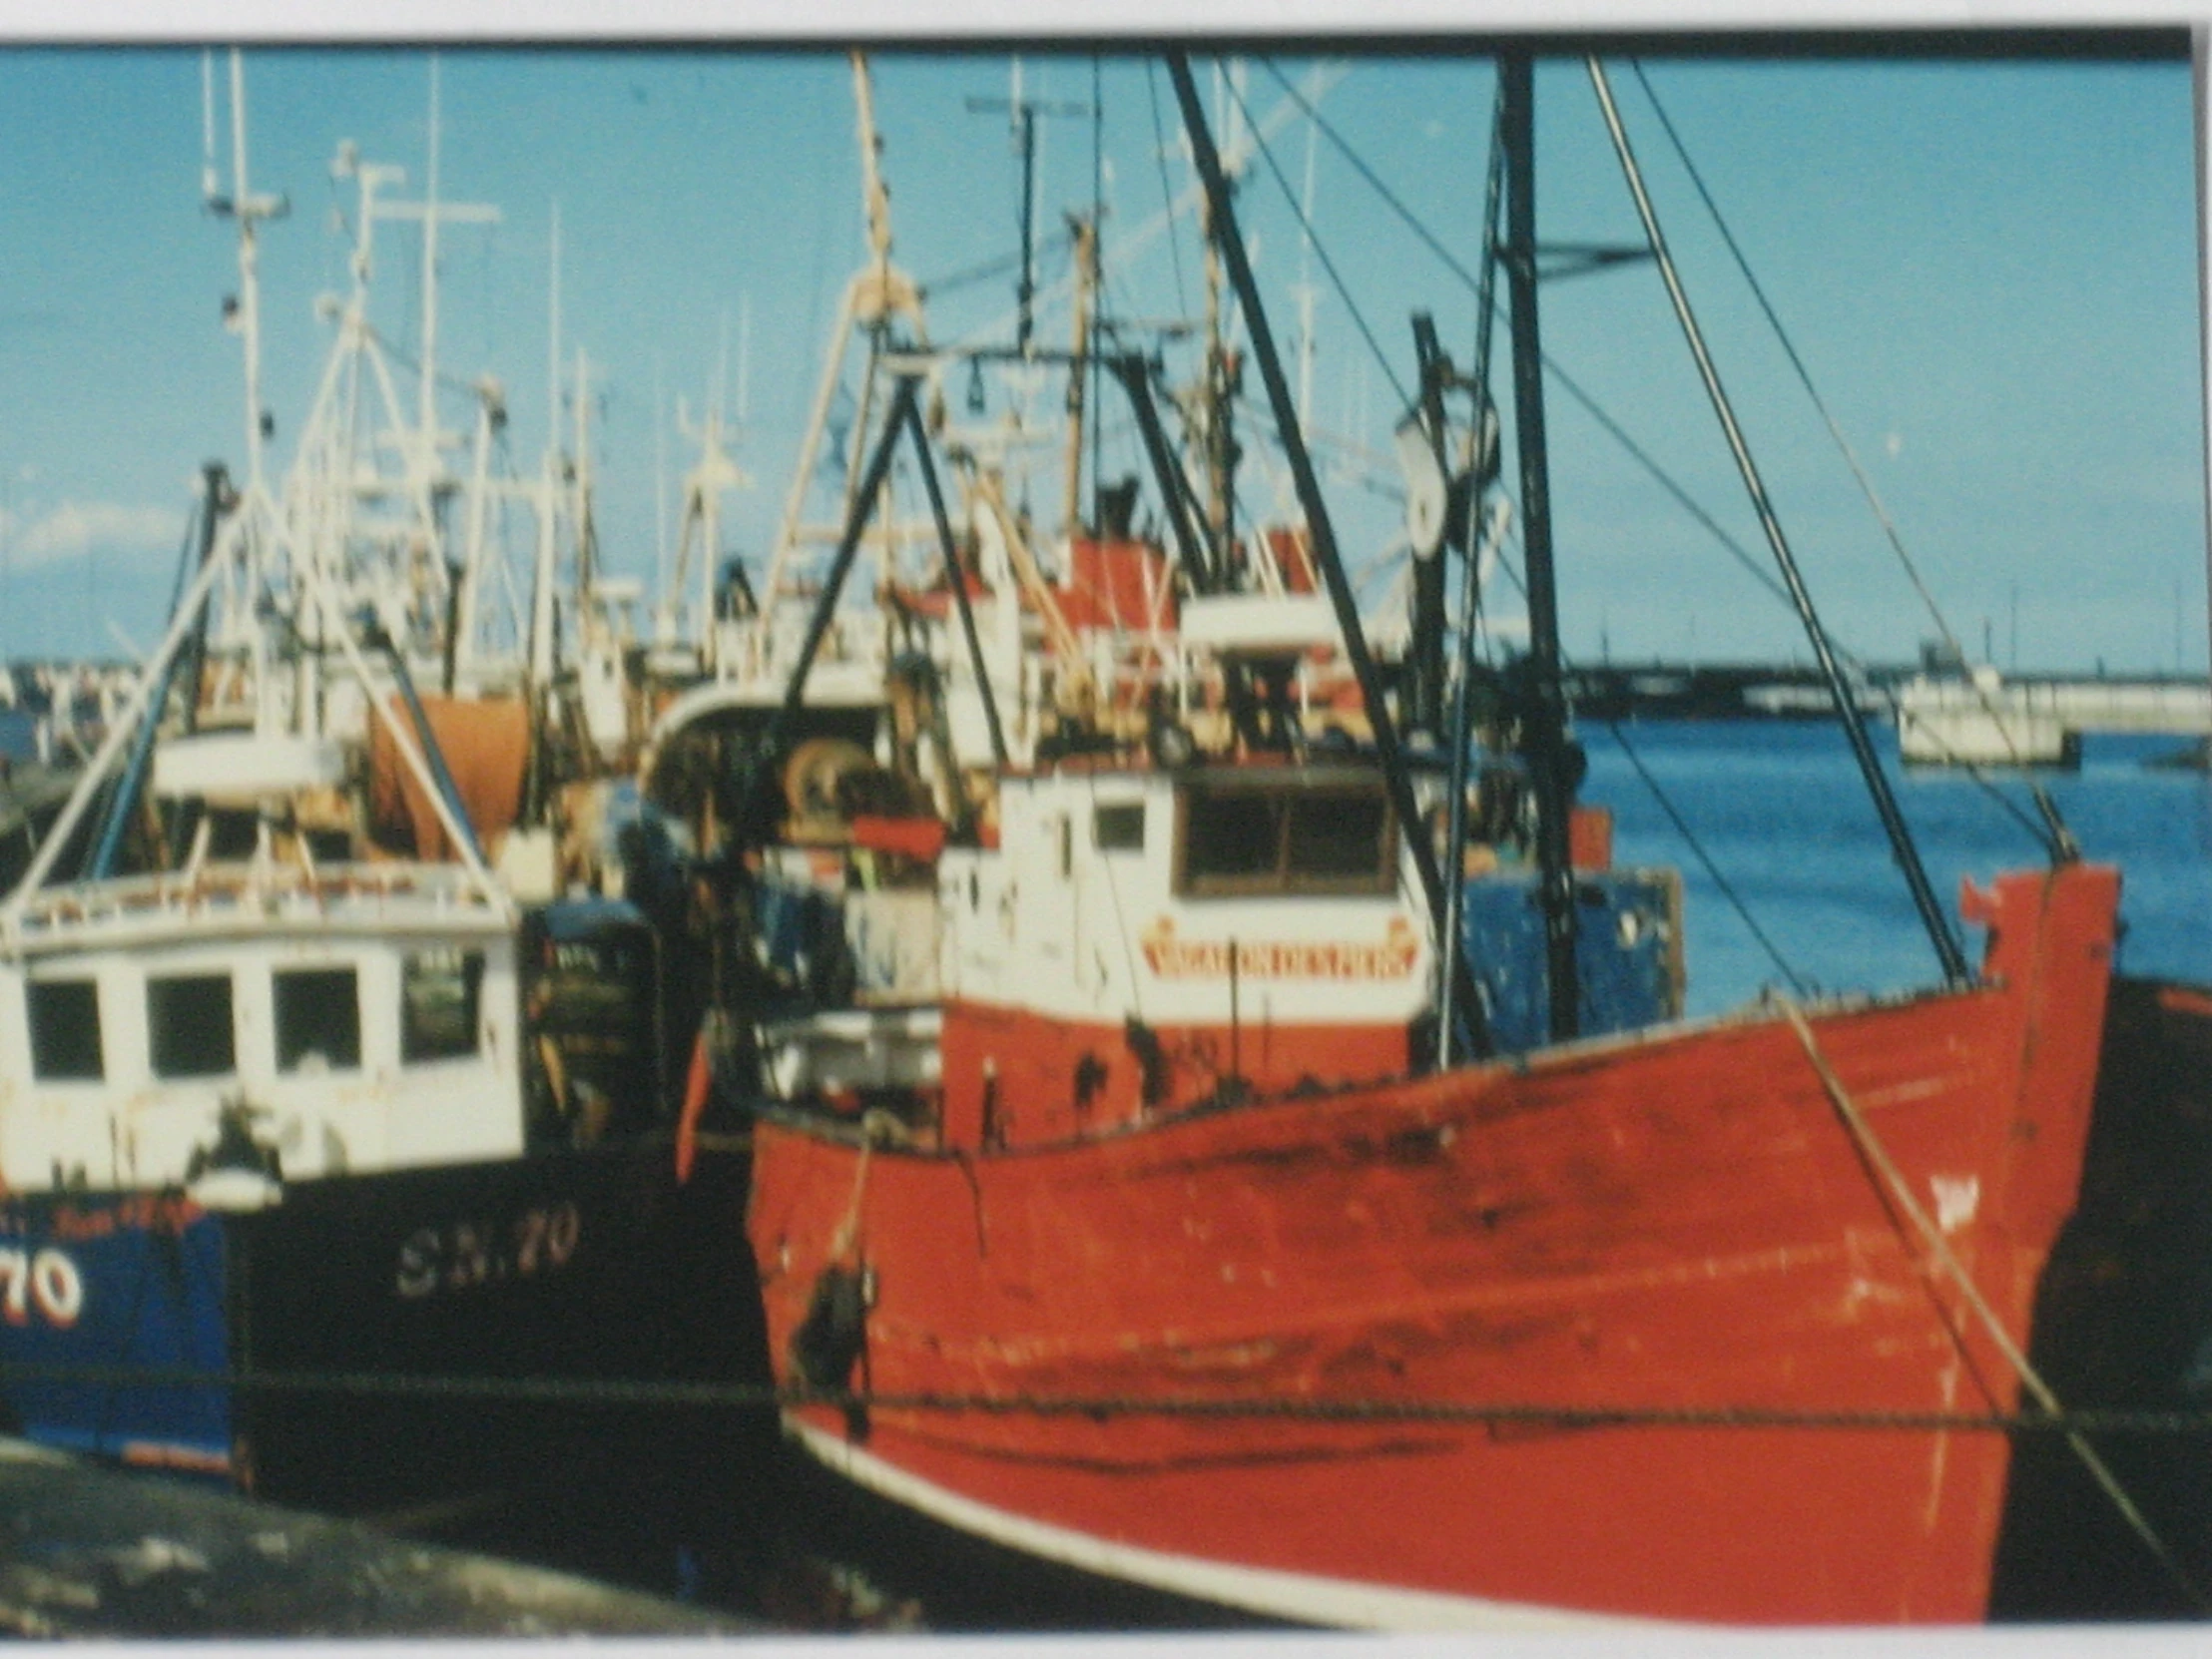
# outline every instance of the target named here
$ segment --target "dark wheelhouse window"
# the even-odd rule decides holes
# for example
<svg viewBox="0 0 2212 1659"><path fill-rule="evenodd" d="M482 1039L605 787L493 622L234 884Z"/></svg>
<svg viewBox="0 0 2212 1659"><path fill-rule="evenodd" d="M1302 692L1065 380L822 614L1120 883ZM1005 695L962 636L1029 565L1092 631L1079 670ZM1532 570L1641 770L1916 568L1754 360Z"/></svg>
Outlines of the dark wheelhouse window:
<svg viewBox="0 0 2212 1659"><path fill-rule="evenodd" d="M236 1071L232 981L228 974L150 977L146 984L152 1068L158 1079L178 1079L229 1075Z"/></svg>
<svg viewBox="0 0 2212 1659"><path fill-rule="evenodd" d="M1097 849L1107 851L1141 851L1144 845L1145 808L1141 802L1102 804L1095 808L1093 818L1093 839Z"/></svg>
<svg viewBox="0 0 2212 1659"><path fill-rule="evenodd" d="M102 1038L96 981L88 980L31 981L27 986L27 1006L34 1075L39 1081L101 1081L104 1077Z"/></svg>
<svg viewBox="0 0 2212 1659"><path fill-rule="evenodd" d="M403 958L401 981L401 1059L410 1063L470 1056L477 1052L481 987L485 967L483 952L449 948L410 952Z"/></svg>
<svg viewBox="0 0 2212 1659"><path fill-rule="evenodd" d="M1385 835L1389 816L1386 800L1380 794L1335 792L1291 797L1287 802L1286 872L1293 878L1387 881L1389 853Z"/></svg>
<svg viewBox="0 0 2212 1659"><path fill-rule="evenodd" d="M1236 883L1271 882L1279 864L1282 799L1252 790L1221 793L1195 788L1186 793L1182 870L1186 888L1196 891L1211 885L1227 890Z"/></svg>
<svg viewBox="0 0 2212 1659"><path fill-rule="evenodd" d="M1282 893L1339 894L1387 893L1396 885L1394 819L1380 788L1359 784L1318 784L1293 777L1264 784L1192 784L1181 795L1178 891L1194 896Z"/></svg>
<svg viewBox="0 0 2212 1659"><path fill-rule="evenodd" d="M279 1073L317 1069L344 1070L360 1067L360 1026L356 971L348 968L276 972L273 978L277 1064Z"/></svg>

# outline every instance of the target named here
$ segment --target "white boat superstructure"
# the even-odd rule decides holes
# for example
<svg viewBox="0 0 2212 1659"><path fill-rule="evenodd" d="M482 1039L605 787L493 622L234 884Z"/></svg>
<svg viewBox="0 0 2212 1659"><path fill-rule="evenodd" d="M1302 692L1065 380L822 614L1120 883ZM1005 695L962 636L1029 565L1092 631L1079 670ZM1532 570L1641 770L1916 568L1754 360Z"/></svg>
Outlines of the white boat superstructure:
<svg viewBox="0 0 2212 1659"><path fill-rule="evenodd" d="M515 979L516 907L488 869L424 730L406 731L383 695L363 697L459 853L459 861L364 860L343 746L323 732L220 731L160 737L156 729L202 597L228 575L246 540L222 535L141 682L0 913L0 1176L14 1193L188 1185L249 1147L267 1155L267 1175L315 1176L519 1153L523 1130ZM80 850L86 861L77 878L47 884L61 858ZM339 639L365 693L371 670L356 641Z"/></svg>
<svg viewBox="0 0 2212 1659"><path fill-rule="evenodd" d="M241 1174L228 1133L273 1156L255 1171L276 1182L515 1157L524 1151L513 924L450 869L349 864L287 874L250 865L206 868L186 877L147 876L49 892L22 913L0 972L0 1173L12 1193L184 1188L212 1209L232 1207L203 1183Z"/></svg>

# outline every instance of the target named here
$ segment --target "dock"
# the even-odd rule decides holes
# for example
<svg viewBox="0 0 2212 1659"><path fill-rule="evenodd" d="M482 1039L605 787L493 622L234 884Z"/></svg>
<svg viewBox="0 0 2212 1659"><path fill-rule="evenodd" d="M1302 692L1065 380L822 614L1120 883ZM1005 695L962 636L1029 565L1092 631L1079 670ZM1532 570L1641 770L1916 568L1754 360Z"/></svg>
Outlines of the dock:
<svg viewBox="0 0 2212 1659"><path fill-rule="evenodd" d="M38 1638L81 1637L699 1637L759 1630L762 1626L566 1574L391 1537L360 1524L267 1505L183 1479L122 1472L13 1439L0 1439L0 1634Z"/></svg>
<svg viewBox="0 0 2212 1659"><path fill-rule="evenodd" d="M2006 678L1984 665L1959 676L1918 676L1895 693L1900 755L1908 764L1992 766L2071 766L2077 764L2084 734L2155 734L2182 737L2212 737L2212 685L2200 679L2162 678L2116 679Z"/></svg>

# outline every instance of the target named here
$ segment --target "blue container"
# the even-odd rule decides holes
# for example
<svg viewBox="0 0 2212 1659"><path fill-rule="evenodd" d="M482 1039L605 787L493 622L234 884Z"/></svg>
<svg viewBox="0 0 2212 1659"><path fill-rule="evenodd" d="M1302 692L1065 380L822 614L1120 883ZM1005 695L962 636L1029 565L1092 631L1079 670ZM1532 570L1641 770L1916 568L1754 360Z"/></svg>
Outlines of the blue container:
<svg viewBox="0 0 2212 1659"><path fill-rule="evenodd" d="M1680 877L1671 868L1576 872L1578 977L1580 981L1580 1035L1592 1036L1634 1029L1679 1017L1682 1001ZM1524 866L1502 868L1467 879L1462 894L1461 949L1487 1010L1493 1047L1500 1053L1519 1053L1543 1046L1548 1039L1549 995L1543 920L1535 870Z"/></svg>

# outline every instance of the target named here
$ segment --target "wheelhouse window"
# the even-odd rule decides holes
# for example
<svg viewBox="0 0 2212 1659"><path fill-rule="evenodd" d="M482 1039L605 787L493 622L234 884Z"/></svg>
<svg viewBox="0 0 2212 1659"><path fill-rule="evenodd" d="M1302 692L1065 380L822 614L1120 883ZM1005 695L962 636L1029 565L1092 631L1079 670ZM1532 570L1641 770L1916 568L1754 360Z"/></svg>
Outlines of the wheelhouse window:
<svg viewBox="0 0 2212 1659"><path fill-rule="evenodd" d="M96 981L88 979L32 981L27 985L27 1007L33 1074L40 1081L100 1081L104 1079L103 1047Z"/></svg>
<svg viewBox="0 0 2212 1659"><path fill-rule="evenodd" d="M349 968L279 971L273 976L277 1068L280 1073L358 1069L360 1062L360 1020L356 970Z"/></svg>
<svg viewBox="0 0 2212 1659"><path fill-rule="evenodd" d="M1383 894L1395 888L1396 841L1394 819L1380 785L1364 781L1320 782L1295 774L1262 782L1193 783L1180 793L1177 890L1185 895Z"/></svg>
<svg viewBox="0 0 2212 1659"><path fill-rule="evenodd" d="M147 982L148 1021L153 1073L161 1079L184 1079L227 1075L236 1071L232 978L227 974L150 977Z"/></svg>
<svg viewBox="0 0 2212 1659"><path fill-rule="evenodd" d="M471 1056L477 1052L481 990L485 964L483 952L445 948L408 952L401 962L401 1056L404 1063L416 1063Z"/></svg>
<svg viewBox="0 0 2212 1659"><path fill-rule="evenodd" d="M1145 808L1142 802L1099 804L1093 813L1093 837L1096 848L1103 851L1140 851L1144 848L1145 826Z"/></svg>

